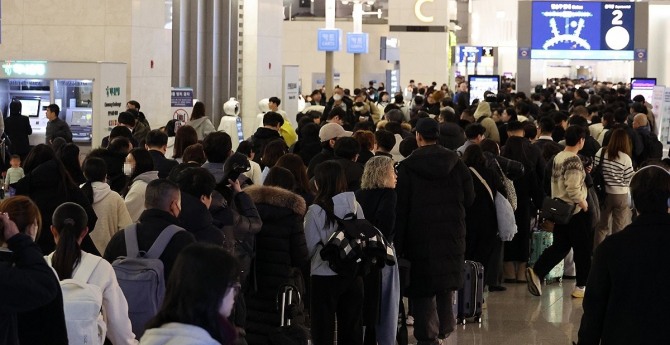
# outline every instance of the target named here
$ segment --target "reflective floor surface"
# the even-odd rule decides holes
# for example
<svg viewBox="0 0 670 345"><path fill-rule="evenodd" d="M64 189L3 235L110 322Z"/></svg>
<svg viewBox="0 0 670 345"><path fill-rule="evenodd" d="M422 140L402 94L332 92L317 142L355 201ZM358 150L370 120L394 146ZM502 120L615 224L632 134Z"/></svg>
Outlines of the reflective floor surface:
<svg viewBox="0 0 670 345"><path fill-rule="evenodd" d="M469 323L465 326L457 326L457 330L442 344L451 345L481 345L485 344L498 345L568 345L577 340L577 334L582 314L582 299L574 299L570 295L574 286L574 280L564 280L562 284L543 285L543 294L540 298L530 295L525 284L506 284L508 291L487 293L486 303L487 307L484 311L481 327L477 324ZM416 340L412 336L409 344L416 344ZM410 337L413 330L409 327Z"/></svg>

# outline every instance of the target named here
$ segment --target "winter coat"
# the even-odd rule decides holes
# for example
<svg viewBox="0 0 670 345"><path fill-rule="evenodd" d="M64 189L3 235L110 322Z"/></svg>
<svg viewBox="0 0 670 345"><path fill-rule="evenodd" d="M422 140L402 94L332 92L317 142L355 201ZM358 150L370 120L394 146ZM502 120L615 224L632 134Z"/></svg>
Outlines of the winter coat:
<svg viewBox="0 0 670 345"><path fill-rule="evenodd" d="M61 137L67 141L65 142L72 142L72 135L71 130L69 126L66 122L61 119L57 117L53 120L49 120L47 123L45 136L47 144L50 144L53 139L57 137Z"/></svg>
<svg viewBox="0 0 670 345"><path fill-rule="evenodd" d="M60 313L55 316L50 314L45 316L47 321L32 330L25 324L23 328L30 332L52 337L48 343L53 344L67 344L67 336L64 315L62 309L62 295L58 280L46 263L39 248L30 237L24 234L17 234L7 241L9 251L0 250L0 344L13 345L19 345L19 339L17 314L41 308L60 301ZM54 336L53 330L59 330L60 336Z"/></svg>
<svg viewBox="0 0 670 345"><path fill-rule="evenodd" d="M251 186L245 190L257 207L263 223L261 230L256 236L256 253L254 269L255 273L250 279L251 291L245 295L247 310L246 340L251 344L265 344L270 333L279 326L281 317L276 307L276 297L280 286L287 283L296 285L300 289L304 288L300 269L309 259L307 251L303 226L303 219L306 209L306 204L302 197L294 193L278 187L260 186ZM299 316L292 320L292 324L301 321ZM299 292L304 295L304 290Z"/></svg>
<svg viewBox="0 0 670 345"><path fill-rule="evenodd" d="M664 263L670 262L670 252L666 246L670 241L670 214L641 214L628 226L622 231L606 238L596 249L590 271L583 305L584 311L579 332L579 345L606 344L610 345L627 344L670 344L670 334L665 330L670 321L668 310L668 296L665 292L670 284L670 269ZM631 317L631 315L641 315L644 317Z"/></svg>
<svg viewBox="0 0 670 345"><path fill-rule="evenodd" d="M131 224L132 220L122 197L117 193L111 190L108 184L100 182L93 182L91 186L93 190L93 201L92 206L98 219L95 229L91 234L91 238L100 253L104 253L106 247L113 235L120 230Z"/></svg>
<svg viewBox="0 0 670 345"><path fill-rule="evenodd" d="M261 164L261 160L264 153L265 146L270 142L276 140L283 140L278 131L268 128L263 127L259 127L256 132L247 140L252 143L253 149L255 153L254 160L257 163Z"/></svg>
<svg viewBox="0 0 670 345"><path fill-rule="evenodd" d="M30 149L29 137L32 133L32 128L28 117L17 114L15 115L11 115L4 120L5 128L5 132L9 137L11 144L9 147L11 153L21 155L19 156L24 157L29 153Z"/></svg>
<svg viewBox="0 0 670 345"><path fill-rule="evenodd" d="M406 257L412 264L409 291L410 296L432 296L438 291L455 290L461 287L463 282L463 267L465 248L465 208L471 205L475 197L472 179L468 169L455 152L437 145L430 145L418 148L398 165L398 180L396 191L398 196L396 220L396 235L394 241L399 257Z"/></svg>
<svg viewBox="0 0 670 345"><path fill-rule="evenodd" d="M217 131L209 118L205 116L197 119L192 119L185 124L192 127L197 131L198 141L202 141L209 133Z"/></svg>
<svg viewBox="0 0 670 345"><path fill-rule="evenodd" d="M140 345L181 345L185 344L194 345L220 345L222 344L212 338L210 334L205 330L197 326L188 324L172 322L165 324L158 328L147 329L140 341Z"/></svg>
<svg viewBox="0 0 670 345"><path fill-rule="evenodd" d="M356 191L355 195L363 210L366 217L373 225L379 229L389 242L393 242L395 234L395 217L397 198L395 190L390 188L376 188L374 189L363 189Z"/></svg>
<svg viewBox="0 0 670 345"><path fill-rule="evenodd" d="M157 209L148 209L143 212L139 218L137 226L137 231L138 249L145 252L149 250L163 230L170 225L179 225L179 221L171 214L165 211ZM164 268L164 278L167 283L169 275L177 256L182 249L190 244L196 242L192 234L186 231L180 231L174 235L159 258L163 262ZM125 239L125 229L116 233L109 242L104 254L104 259L111 263L119 257L127 255Z"/></svg>
<svg viewBox="0 0 670 345"><path fill-rule="evenodd" d="M470 206L466 208L466 244L465 259L479 262L485 264L490 263L490 257L493 253L500 240L497 235L498 231L498 225L495 206L494 202L489 191L474 173L471 170L475 194L474 202ZM475 169L486 182L494 197L500 191L504 188L501 181L493 170L483 167L475 167Z"/></svg>
<svg viewBox="0 0 670 345"><path fill-rule="evenodd" d="M307 170L307 174L310 179L314 176L316 167L320 164L326 161L334 158L334 152L332 148L328 147L329 148L323 148L321 152L314 156L309 162Z"/></svg>
<svg viewBox="0 0 670 345"><path fill-rule="evenodd" d="M56 161L50 160L37 166L24 177L13 185L16 190L16 195L24 195L30 197L35 203L39 209L42 216L42 225L39 236L36 241L43 253L49 253L55 250L55 243L50 228L52 221L51 217L58 206L65 202L74 202L85 208L88 218L89 235L85 236L82 245L82 249L90 253L100 254L91 240L90 235L91 231L94 231L97 220L96 214L89 201L83 193L77 186L73 186L64 193L61 179Z"/></svg>
<svg viewBox="0 0 670 345"><path fill-rule="evenodd" d="M463 129L455 123L446 122L440 124L440 132L439 143L443 146L451 150L455 150L462 145L466 141L466 137Z"/></svg>
<svg viewBox="0 0 670 345"><path fill-rule="evenodd" d="M138 119L135 126L132 130L132 135L135 140L138 144L143 146L146 141L146 137L150 130L150 128L142 122L141 123Z"/></svg>
<svg viewBox="0 0 670 345"><path fill-rule="evenodd" d="M145 194L148 183L158 178L158 171L148 171L137 176L133 180L128 191L125 196L125 204L131 217L132 222L137 222L140 216L145 209Z"/></svg>
<svg viewBox="0 0 670 345"><path fill-rule="evenodd" d="M157 150L148 150L149 154L150 154L154 164L154 169L158 171L158 178L168 178L169 174L173 167L177 166L179 164L176 160L172 159L168 159L163 153Z"/></svg>
<svg viewBox="0 0 670 345"><path fill-rule="evenodd" d="M321 206L314 204L309 207L305 216L304 225L308 251L311 258L311 275L322 276L334 276L338 274L330 269L328 262L323 260L320 255L320 250L330 237L337 229L336 224L330 224L326 225L326 212ZM361 206L357 203L354 192L345 192L336 195L332 198L334 206L333 212L335 216L342 218L346 215L352 213L359 219L365 219Z"/></svg>
<svg viewBox="0 0 670 345"><path fill-rule="evenodd" d="M211 243L220 246L224 245L225 236L222 229L213 225L213 218L206 205L201 202L199 198L187 193L181 192L181 202L182 208L178 218L183 227L194 235L197 241Z"/></svg>

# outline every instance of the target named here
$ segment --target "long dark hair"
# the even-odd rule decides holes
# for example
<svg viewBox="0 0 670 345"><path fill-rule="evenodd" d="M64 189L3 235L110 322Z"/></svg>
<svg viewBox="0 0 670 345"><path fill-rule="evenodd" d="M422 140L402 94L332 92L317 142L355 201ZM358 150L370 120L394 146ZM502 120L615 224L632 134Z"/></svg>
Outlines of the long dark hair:
<svg viewBox="0 0 670 345"><path fill-rule="evenodd" d="M291 171L287 169L282 167L275 166L270 168L268 173L263 183L264 186L274 186L282 188L289 191L294 192L295 188L295 179Z"/></svg>
<svg viewBox="0 0 670 345"><path fill-rule="evenodd" d="M334 204L332 198L336 195L347 191L348 187L344 170L340 164L334 161L325 161L317 166L315 170L314 180L317 186L317 191L314 202L316 204L323 208L326 213L326 221L323 227L328 227L335 224L336 220L334 214Z"/></svg>
<svg viewBox="0 0 670 345"><path fill-rule="evenodd" d="M475 168L476 170L485 169L486 164L486 160L483 154L482 148L478 145L469 145L465 151L462 158L466 166Z"/></svg>
<svg viewBox="0 0 670 345"><path fill-rule="evenodd" d="M201 118L205 116L205 106L203 102L198 101L194 104L191 115L191 120L193 120Z"/></svg>
<svg viewBox="0 0 670 345"><path fill-rule="evenodd" d="M84 194L92 204L94 196L92 185L93 182L105 182L107 174L107 165L105 161L101 158L95 157L88 157L84 162L83 168L86 181L81 188Z"/></svg>
<svg viewBox="0 0 670 345"><path fill-rule="evenodd" d="M274 166L286 168L292 173L295 178L296 182L295 187L295 192L302 194L308 194L312 195L314 194L309 185L309 181L306 168L302 159L300 156L292 153L290 153L281 157Z"/></svg>
<svg viewBox="0 0 670 345"><path fill-rule="evenodd" d="M146 149L140 148L135 148L130 151L128 155L132 155L135 161L135 167L130 177L130 181L132 181L138 176L143 173L154 170L154 166L153 161L150 154Z"/></svg>
<svg viewBox="0 0 670 345"><path fill-rule="evenodd" d="M198 136L196 131L193 127L186 125L179 127L176 133L175 137L173 158L181 158L186 148L194 144L198 143Z"/></svg>
<svg viewBox="0 0 670 345"><path fill-rule="evenodd" d="M84 176L79 159L79 155L80 151L79 147L73 143L67 143L58 149L57 155L63 164L66 170L72 179L76 183L83 183L85 180Z"/></svg>
<svg viewBox="0 0 670 345"><path fill-rule="evenodd" d="M238 261L221 247L205 243L196 243L190 245L182 250L177 257L166 285L166 294L161 309L155 317L147 323L147 329L157 328L167 323L176 322L197 326L207 331L211 337L223 344L228 344L234 336L224 325L228 323L219 313L220 306L227 292L238 280L240 271Z"/></svg>
<svg viewBox="0 0 670 345"><path fill-rule="evenodd" d="M58 234L58 243L51 259L51 263L60 280L68 279L72 278L74 267L81 259L81 248L78 240L83 232L85 231L88 223L88 217L85 210L76 203L67 202L60 205L54 212L52 219L52 226Z"/></svg>
<svg viewBox="0 0 670 345"><path fill-rule="evenodd" d="M57 164L57 171L53 172L58 174L60 178L60 182L58 185L58 190L60 195L64 195L66 199L69 198L69 191L77 187L61 161L56 155L53 149L49 145L43 144L38 144L29 152L23 166L25 174L29 174L40 165L52 160Z"/></svg>

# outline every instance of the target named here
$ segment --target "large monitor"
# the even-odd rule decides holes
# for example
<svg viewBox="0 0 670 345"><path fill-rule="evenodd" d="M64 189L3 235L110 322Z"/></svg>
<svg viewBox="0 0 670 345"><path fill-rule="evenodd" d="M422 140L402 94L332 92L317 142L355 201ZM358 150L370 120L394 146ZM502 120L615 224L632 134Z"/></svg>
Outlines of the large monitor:
<svg viewBox="0 0 670 345"><path fill-rule="evenodd" d="M469 102L470 105L475 99L484 100L484 94L487 90L497 95L499 90L500 80L500 76L496 75L468 75Z"/></svg>
<svg viewBox="0 0 670 345"><path fill-rule="evenodd" d="M68 109L67 112L66 121L70 126L89 127L92 125L92 109L88 108L76 108L74 109Z"/></svg>
<svg viewBox="0 0 670 345"><path fill-rule="evenodd" d="M630 2L533 1L532 6L531 41L531 59L538 59L605 60L634 60L634 50L635 4Z"/></svg>
<svg viewBox="0 0 670 345"><path fill-rule="evenodd" d="M41 102L40 98L16 98L22 105L21 114L25 116L34 117L38 117L40 110L40 102Z"/></svg>
<svg viewBox="0 0 670 345"><path fill-rule="evenodd" d="M654 86L656 86L657 80L656 78L632 78L631 81L631 95L630 93L631 100L638 95L642 95L645 99L646 102L651 103L653 92Z"/></svg>

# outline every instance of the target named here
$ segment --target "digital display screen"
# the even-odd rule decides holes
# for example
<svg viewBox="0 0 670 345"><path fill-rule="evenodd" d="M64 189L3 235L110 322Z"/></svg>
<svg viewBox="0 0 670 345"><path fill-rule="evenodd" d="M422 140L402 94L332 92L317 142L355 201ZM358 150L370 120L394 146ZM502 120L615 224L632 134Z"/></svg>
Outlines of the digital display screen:
<svg viewBox="0 0 670 345"><path fill-rule="evenodd" d="M468 84L470 100L470 105L476 98L483 102L484 98L484 94L486 91L490 91L497 95L498 93L500 81L500 77L496 75L469 75L468 78Z"/></svg>
<svg viewBox="0 0 670 345"><path fill-rule="evenodd" d="M656 78L632 78L631 81L631 100L638 95L642 95L645 99L645 101L651 103L653 93L653 89L657 82Z"/></svg>
<svg viewBox="0 0 670 345"><path fill-rule="evenodd" d="M531 59L538 59L607 60L634 60L634 29L635 7L634 3L616 2L574 2L534 1L532 5L531 44Z"/></svg>
<svg viewBox="0 0 670 345"><path fill-rule="evenodd" d="M37 117L39 116L40 106L40 99L18 99L18 100L22 105L21 115L32 117Z"/></svg>
<svg viewBox="0 0 670 345"><path fill-rule="evenodd" d="M86 127L90 127L92 124L92 109L82 109L78 110L68 109L67 114L66 120L71 126Z"/></svg>
<svg viewBox="0 0 670 345"><path fill-rule="evenodd" d="M494 58L494 48L492 47L461 46L456 46L456 63L478 63L482 62L482 58Z"/></svg>
<svg viewBox="0 0 670 345"><path fill-rule="evenodd" d="M244 136L241 119L238 115L238 117L236 117L236 121L237 133L239 142L245 141L244 140Z"/></svg>

